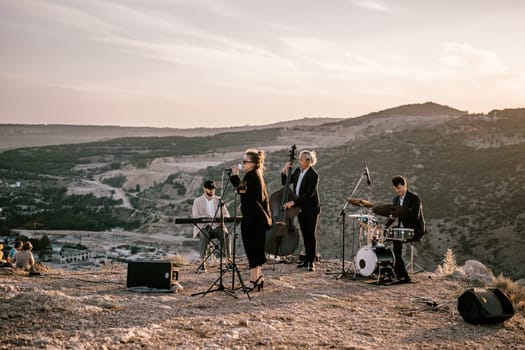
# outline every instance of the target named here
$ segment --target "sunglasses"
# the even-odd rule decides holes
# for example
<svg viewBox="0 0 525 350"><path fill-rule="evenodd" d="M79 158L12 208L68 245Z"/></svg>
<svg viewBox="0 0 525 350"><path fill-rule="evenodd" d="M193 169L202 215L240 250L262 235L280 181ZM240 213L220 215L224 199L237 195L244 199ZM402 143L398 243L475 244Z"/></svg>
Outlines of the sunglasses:
<svg viewBox="0 0 525 350"><path fill-rule="evenodd" d="M253 161L247 160L243 160L242 163L244 164L249 163L253 163Z"/></svg>

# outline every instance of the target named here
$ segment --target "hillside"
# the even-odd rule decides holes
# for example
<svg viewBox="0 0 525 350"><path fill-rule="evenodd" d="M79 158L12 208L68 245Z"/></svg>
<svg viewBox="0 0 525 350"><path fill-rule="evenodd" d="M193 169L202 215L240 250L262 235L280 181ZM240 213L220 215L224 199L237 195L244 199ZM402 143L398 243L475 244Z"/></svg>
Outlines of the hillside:
<svg viewBox="0 0 525 350"><path fill-rule="evenodd" d="M193 296L216 288L218 273L194 274L193 266L181 265L179 269L179 287L177 293L139 293L126 290L126 266L117 264L90 271L72 271L52 269L37 277L29 277L20 273L12 274L0 268L0 331L2 338L0 349L32 349L36 348L57 349L256 349L440 349L458 350L469 349L492 350L520 349L525 342L525 316L522 302L514 301L515 315L500 325L472 325L465 322L457 310L457 298L469 287L483 287L477 282L430 273L415 276L416 283L400 285L377 285L368 279L337 278L324 272L338 272L338 261L323 261L316 272L310 273L296 268L293 264L264 265L265 283L262 291L253 291L246 295L239 289L230 293L230 289L242 287L237 276L232 282L231 272L224 274L224 290ZM238 264L244 278L247 265L242 258Z"/></svg>
<svg viewBox="0 0 525 350"><path fill-rule="evenodd" d="M146 233L161 232L185 235L191 228L174 225L173 216L185 217L189 215L193 198L201 193L202 178L214 178L217 182L225 181L223 169L237 163L247 147L260 147L268 152L265 176L270 193L280 188L279 171L288 158L287 150L295 142L299 148L313 148L318 152L322 209L319 231L319 251L324 258L338 258L341 254L341 229L338 216L367 165L372 179L372 186L363 181L353 196L379 203L390 203L393 194L390 181L392 175L401 174L407 176L410 188L420 195L424 204L428 233L423 242L417 243L418 263L429 269L433 269L448 248L453 249L460 262L470 259L480 260L499 273L515 278L524 278L525 271L520 252L525 248L525 203L523 199L525 176L522 157L525 152L525 109L500 110L481 115L473 115L445 106L425 103L398 107L352 119L315 125L298 125L276 128L257 128L251 131L218 133L207 137L174 136L147 138L124 138L92 143L12 150L0 153L0 179L10 184L20 179L26 188L18 190L4 190L0 205L8 215L7 223L13 228L25 227L32 222L44 223L48 229L109 229L118 226ZM346 231L346 257L351 258L360 247L355 222L349 219ZM225 198L231 212L234 200L231 188L226 188ZM360 208L349 206L346 214L357 214ZM22 206L41 210L16 211ZM58 219L69 218L66 225ZM43 188L57 188L55 192ZM121 197L129 199L129 206ZM95 198L81 197L89 194ZM380 223L386 218L378 217Z"/></svg>

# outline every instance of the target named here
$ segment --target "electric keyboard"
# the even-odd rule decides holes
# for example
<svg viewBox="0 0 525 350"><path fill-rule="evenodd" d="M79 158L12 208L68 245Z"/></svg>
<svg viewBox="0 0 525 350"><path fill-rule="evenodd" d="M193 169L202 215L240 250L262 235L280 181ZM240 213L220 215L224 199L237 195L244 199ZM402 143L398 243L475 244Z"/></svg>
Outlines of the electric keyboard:
<svg viewBox="0 0 525 350"><path fill-rule="evenodd" d="M176 224L193 224L214 223L219 223L221 222L220 218L201 217L197 217L193 218L189 217L191 218L176 218L175 221ZM242 217L237 216L239 217L224 217L224 222L227 223L240 222L242 218Z"/></svg>

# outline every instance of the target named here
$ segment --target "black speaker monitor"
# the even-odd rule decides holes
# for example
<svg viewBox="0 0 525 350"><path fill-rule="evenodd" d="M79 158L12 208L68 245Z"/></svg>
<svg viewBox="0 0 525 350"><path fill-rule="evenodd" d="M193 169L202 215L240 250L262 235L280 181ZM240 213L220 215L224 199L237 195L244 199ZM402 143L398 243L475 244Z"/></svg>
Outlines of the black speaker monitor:
<svg viewBox="0 0 525 350"><path fill-rule="evenodd" d="M472 324L481 324L498 323L503 322L514 315L514 309L511 302L503 292L497 288L488 288L484 289L476 288L471 288L464 291L462 295L458 297L458 310L465 321Z"/></svg>
<svg viewBox="0 0 525 350"><path fill-rule="evenodd" d="M127 288L143 286L158 289L170 289L178 278L178 270L171 261L128 261L127 282Z"/></svg>

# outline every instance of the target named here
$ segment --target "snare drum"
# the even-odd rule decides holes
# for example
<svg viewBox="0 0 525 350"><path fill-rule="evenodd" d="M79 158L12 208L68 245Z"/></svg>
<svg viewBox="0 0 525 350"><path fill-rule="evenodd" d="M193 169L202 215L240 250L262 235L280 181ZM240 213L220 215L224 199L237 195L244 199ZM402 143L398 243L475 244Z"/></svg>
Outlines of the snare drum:
<svg viewBox="0 0 525 350"><path fill-rule="evenodd" d="M356 272L365 277L369 276L375 272L378 272L380 268L386 267L388 266L392 267L394 264L394 256L390 249L382 245L376 245L375 247L367 246L360 248L355 258Z"/></svg>
<svg viewBox="0 0 525 350"><path fill-rule="evenodd" d="M389 240L396 240L400 241L405 242L414 238L414 229L406 228L392 228L387 231L386 235L386 239Z"/></svg>

